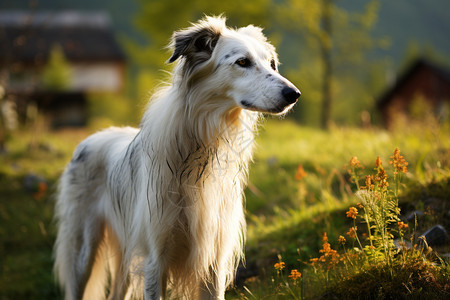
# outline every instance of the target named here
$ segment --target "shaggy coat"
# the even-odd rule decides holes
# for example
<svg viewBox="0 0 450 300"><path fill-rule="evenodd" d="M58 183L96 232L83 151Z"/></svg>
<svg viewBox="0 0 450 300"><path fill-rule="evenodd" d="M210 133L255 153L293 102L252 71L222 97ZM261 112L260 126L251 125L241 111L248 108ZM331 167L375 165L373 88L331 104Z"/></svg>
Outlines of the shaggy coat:
<svg viewBox="0 0 450 300"><path fill-rule="evenodd" d="M55 273L65 293L65 299L142 299L224 299L225 288L231 284L239 261L243 258L245 223L242 194L252 153L253 135L261 112L284 114L296 101L301 93L277 72L278 59L274 47L267 42L260 28L250 26L236 30L225 27L225 19L209 17L187 29L174 33L172 40L173 55L168 62L177 62L173 72L172 83L158 92L152 97L139 129L127 128L112 128L93 134L78 146L61 179L56 208L58 231L55 249Z"/></svg>

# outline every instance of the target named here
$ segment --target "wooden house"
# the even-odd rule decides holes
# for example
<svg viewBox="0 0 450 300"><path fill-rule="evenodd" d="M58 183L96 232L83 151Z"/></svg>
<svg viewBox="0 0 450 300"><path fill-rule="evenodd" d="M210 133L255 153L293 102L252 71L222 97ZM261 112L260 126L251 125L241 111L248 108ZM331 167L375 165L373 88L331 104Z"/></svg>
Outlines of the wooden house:
<svg viewBox="0 0 450 300"><path fill-rule="evenodd" d="M75 11L45 12L0 11L0 85L4 86L6 98L15 100L19 114L24 115L29 105L34 105L50 119L53 126L76 125L82 125L86 124L87 110L86 94L90 92L117 92L123 88L125 73L125 56L114 35L109 17L106 13L98 12L79 12ZM42 85L42 73L49 60L50 54L55 47L59 47L62 51L70 69L70 80L64 89L55 90L47 88Z"/></svg>
<svg viewBox="0 0 450 300"><path fill-rule="evenodd" d="M381 113L384 124L387 128L391 128L396 122L396 120L402 120L407 122L413 118L414 105L419 101L424 102L430 113L434 115L440 121L449 119L450 97L450 70L424 59L416 59L398 79L382 96L377 103L377 107ZM423 104L422 107L416 107L415 110L423 109Z"/></svg>

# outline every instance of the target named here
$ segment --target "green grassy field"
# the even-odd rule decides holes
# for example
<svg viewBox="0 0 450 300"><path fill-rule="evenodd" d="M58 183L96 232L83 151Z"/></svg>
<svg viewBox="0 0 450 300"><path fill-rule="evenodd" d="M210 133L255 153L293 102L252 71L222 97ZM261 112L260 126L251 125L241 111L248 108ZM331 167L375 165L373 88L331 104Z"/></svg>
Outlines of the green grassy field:
<svg viewBox="0 0 450 300"><path fill-rule="evenodd" d="M337 237L345 234L353 222L344 216L349 207L355 205L355 186L350 183L348 173L344 166L349 164L350 157L357 156L368 172L373 169L377 156L381 157L386 167L394 149L398 147L409 163L408 172L401 187L400 206L406 210L423 209L427 198L440 199L441 209L431 212L421 219L417 227L411 224L405 234L413 234L413 227L418 232L436 224L442 224L449 231L449 223L447 214L450 191L450 130L436 126L424 127L419 126L393 132L374 129L367 130L336 127L327 132L300 126L289 120L279 120L267 119L261 128L258 136L254 162L251 166L249 184L246 193L248 227L246 253L247 265L250 275L241 277L238 288L227 293L227 299L311 299L328 294L328 288L345 278L335 275L333 280L325 280L328 284L323 284L323 272L318 272L308 263L310 259L321 255L323 232L327 233L332 249L338 249ZM55 228L52 221L55 185L76 144L89 134L89 130L67 131L34 134L26 131L15 133L7 142L7 152L0 156L0 299L61 299L60 295L53 281L52 270L52 249L55 236ZM449 292L448 268L441 261L434 275L438 285L428 298L438 299ZM294 268L301 270L303 277L300 285L290 281L287 271ZM347 280L371 281L355 268L352 272L346 271ZM286 273L277 273L273 266L281 259L286 263ZM299 165L305 170L306 176L300 180L294 179ZM383 274L381 268L376 271L363 271L368 274ZM441 254L450 252L448 248L438 249Z"/></svg>

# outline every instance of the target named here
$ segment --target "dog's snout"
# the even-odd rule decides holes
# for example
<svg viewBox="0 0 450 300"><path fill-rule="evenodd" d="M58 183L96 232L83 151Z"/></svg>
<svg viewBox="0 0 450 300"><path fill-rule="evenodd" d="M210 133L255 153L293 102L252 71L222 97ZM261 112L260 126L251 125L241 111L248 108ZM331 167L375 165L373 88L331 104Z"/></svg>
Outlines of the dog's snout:
<svg viewBox="0 0 450 300"><path fill-rule="evenodd" d="M289 103L295 103L298 98L300 97L301 93L297 88L287 86L282 89L282 94L286 102L287 101Z"/></svg>

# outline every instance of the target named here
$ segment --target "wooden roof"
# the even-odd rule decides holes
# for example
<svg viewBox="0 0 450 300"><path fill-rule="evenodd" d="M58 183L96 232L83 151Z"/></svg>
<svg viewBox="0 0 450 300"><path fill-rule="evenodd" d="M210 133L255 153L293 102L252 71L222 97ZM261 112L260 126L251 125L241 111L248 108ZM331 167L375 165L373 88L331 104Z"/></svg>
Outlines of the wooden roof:
<svg viewBox="0 0 450 300"><path fill-rule="evenodd" d="M398 79L392 87L386 90L382 96L378 99L377 104L378 107L381 108L388 104L394 95L403 88L416 72L423 68L427 68L439 77L450 86L450 70L436 64L424 58L420 58L415 61L407 68L405 72L400 75Z"/></svg>
<svg viewBox="0 0 450 300"><path fill-rule="evenodd" d="M0 64L5 64L13 62L18 62L30 64L38 64L46 61L52 48L56 45L60 45L63 49L66 57L69 61L86 62L125 62L125 56L114 36L109 17L106 13L80 12L73 11L57 12L37 12L33 13L18 11L0 11Z"/></svg>

